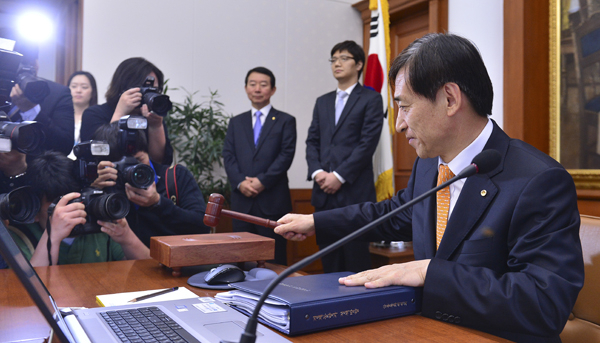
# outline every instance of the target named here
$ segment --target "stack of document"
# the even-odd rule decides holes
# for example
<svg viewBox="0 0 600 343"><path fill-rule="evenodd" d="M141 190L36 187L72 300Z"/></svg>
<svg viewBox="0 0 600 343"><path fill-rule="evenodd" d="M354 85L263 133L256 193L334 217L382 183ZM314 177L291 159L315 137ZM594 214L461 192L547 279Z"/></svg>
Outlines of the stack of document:
<svg viewBox="0 0 600 343"><path fill-rule="evenodd" d="M267 299L259 312L259 318L272 327L277 327L279 331L289 331L290 326L289 305L282 302L270 299ZM228 305L240 309L249 314L252 314L259 299L259 296L246 292L238 290L225 292L216 294L215 298Z"/></svg>
<svg viewBox="0 0 600 343"><path fill-rule="evenodd" d="M421 288L394 286L372 289L367 289L363 286L355 287L349 287L339 284L338 278L353 274L349 272L336 273L300 276L286 278L274 289L259 312L259 321L279 331L289 335L293 335L394 317L413 314L421 310ZM214 297L233 308L247 315L252 314L261 295L272 280L259 280L240 282L231 284L236 290L218 294Z"/></svg>

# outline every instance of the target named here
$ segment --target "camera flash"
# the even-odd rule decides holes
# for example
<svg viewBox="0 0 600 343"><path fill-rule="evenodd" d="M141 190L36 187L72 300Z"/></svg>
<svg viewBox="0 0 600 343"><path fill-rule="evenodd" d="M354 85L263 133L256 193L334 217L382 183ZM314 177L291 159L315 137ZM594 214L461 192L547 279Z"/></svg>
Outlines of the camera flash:
<svg viewBox="0 0 600 343"><path fill-rule="evenodd" d="M110 152L110 149L109 144L105 143L92 143L90 147L91 153L94 156L108 156Z"/></svg>
<svg viewBox="0 0 600 343"><path fill-rule="evenodd" d="M147 119L143 117L135 116L131 116L131 117L127 119L127 128L130 129L146 129L147 127Z"/></svg>
<svg viewBox="0 0 600 343"><path fill-rule="evenodd" d="M9 152L12 150L12 146L11 139L6 137L1 137L0 140L0 152Z"/></svg>

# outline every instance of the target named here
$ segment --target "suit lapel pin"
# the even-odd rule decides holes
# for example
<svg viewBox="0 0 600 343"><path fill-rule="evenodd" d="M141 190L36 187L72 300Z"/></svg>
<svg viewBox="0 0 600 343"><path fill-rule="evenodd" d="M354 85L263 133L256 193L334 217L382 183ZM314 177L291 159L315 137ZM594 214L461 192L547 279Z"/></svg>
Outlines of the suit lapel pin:
<svg viewBox="0 0 600 343"><path fill-rule="evenodd" d="M487 191L485 190L481 190L480 194L483 198L484 197L487 195Z"/></svg>
<svg viewBox="0 0 600 343"><path fill-rule="evenodd" d="M273 115L272 120L275 120L275 117Z"/></svg>

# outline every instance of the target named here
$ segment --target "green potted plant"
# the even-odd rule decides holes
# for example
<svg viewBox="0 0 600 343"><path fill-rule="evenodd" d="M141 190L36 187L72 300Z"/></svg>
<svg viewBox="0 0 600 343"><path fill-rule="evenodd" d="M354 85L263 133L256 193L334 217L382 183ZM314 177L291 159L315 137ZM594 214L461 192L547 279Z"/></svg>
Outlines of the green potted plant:
<svg viewBox="0 0 600 343"><path fill-rule="evenodd" d="M219 96L217 91L210 91L210 95L206 96L207 100L201 103L194 103L194 96L197 92L191 93L182 87L187 94L183 103L174 103L172 111L165 119L172 146L176 153L174 159L175 163L182 163L193 173L206 201L211 193L221 193L228 202L230 198L230 185L225 174L218 173L217 167L224 167L221 155L230 117L226 115L222 103L216 100Z"/></svg>

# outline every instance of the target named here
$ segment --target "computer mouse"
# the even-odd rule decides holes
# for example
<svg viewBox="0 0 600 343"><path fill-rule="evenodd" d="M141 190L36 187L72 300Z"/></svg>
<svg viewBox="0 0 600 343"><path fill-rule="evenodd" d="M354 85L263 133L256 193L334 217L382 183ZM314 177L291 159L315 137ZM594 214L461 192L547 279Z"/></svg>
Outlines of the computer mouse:
<svg viewBox="0 0 600 343"><path fill-rule="evenodd" d="M204 278L205 282L209 285L226 284L236 282L245 281L245 273L238 267L234 265L228 264L224 264L212 269L206 274Z"/></svg>

